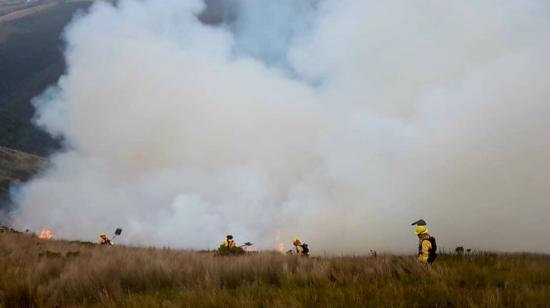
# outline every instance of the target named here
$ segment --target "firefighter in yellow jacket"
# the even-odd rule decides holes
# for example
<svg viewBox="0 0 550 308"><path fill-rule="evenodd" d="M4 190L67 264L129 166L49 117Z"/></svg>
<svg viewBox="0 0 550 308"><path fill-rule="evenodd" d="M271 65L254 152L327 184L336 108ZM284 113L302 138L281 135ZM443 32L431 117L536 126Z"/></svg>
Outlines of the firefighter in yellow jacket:
<svg viewBox="0 0 550 308"><path fill-rule="evenodd" d="M222 245L227 248L232 249L237 247L236 242L234 240L232 235L227 235L225 240L223 241Z"/></svg>
<svg viewBox="0 0 550 308"><path fill-rule="evenodd" d="M426 226L417 226L415 231L418 236L419 240L418 256L418 260L423 263L428 263L429 253L432 248L431 242L429 240L430 235L428 234L428 230Z"/></svg>
<svg viewBox="0 0 550 308"><path fill-rule="evenodd" d="M293 241L293 245L294 245L296 250L296 254L300 256L309 256L309 249L307 244L306 243L302 243L300 240L296 239Z"/></svg>
<svg viewBox="0 0 550 308"><path fill-rule="evenodd" d="M419 238L418 251L418 259L420 262L430 264L434 262L437 257L437 245L434 237L427 232L429 231L424 220L422 219L412 224L416 225L415 232Z"/></svg>
<svg viewBox="0 0 550 308"><path fill-rule="evenodd" d="M99 238L98 243L100 245L113 245L113 244L109 238L107 237L106 233L101 233Z"/></svg>

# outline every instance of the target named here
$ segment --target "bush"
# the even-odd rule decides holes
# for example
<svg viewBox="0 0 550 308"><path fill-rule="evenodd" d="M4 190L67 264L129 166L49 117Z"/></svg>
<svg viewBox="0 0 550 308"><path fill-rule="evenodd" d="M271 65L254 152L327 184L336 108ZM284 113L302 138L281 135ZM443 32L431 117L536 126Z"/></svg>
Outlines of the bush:
<svg viewBox="0 0 550 308"><path fill-rule="evenodd" d="M217 254L221 256L238 255L244 255L246 252L243 248L239 247L232 247L232 248L222 245L221 244L217 251Z"/></svg>

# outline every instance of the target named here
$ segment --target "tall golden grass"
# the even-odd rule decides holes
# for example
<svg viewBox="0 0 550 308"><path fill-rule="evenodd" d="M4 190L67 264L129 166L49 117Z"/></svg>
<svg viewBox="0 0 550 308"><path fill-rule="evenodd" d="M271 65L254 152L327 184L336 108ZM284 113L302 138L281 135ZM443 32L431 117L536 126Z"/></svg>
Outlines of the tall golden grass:
<svg viewBox="0 0 550 308"><path fill-rule="evenodd" d="M505 306L528 307L546 307L550 305L550 256L519 254L515 255L477 254L470 256L442 255L433 266L418 264L412 256L305 258L266 252L234 257L220 257L210 253L147 248L135 248L118 246L106 247L61 241L42 241L23 234L0 233L0 305L7 307L65 307L86 306L109 307L378 307L501 307Z"/></svg>

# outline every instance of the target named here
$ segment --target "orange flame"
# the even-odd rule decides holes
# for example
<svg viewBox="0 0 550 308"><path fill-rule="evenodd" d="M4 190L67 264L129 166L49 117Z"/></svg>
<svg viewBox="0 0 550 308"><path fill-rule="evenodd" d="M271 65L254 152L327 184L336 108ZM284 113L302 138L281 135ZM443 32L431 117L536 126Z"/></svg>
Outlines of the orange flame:
<svg viewBox="0 0 550 308"><path fill-rule="evenodd" d="M280 230L277 230L276 233L275 240L276 244L276 248L275 246L276 251L280 253L284 253L285 252L285 248L284 244L281 239L281 234Z"/></svg>
<svg viewBox="0 0 550 308"><path fill-rule="evenodd" d="M53 238L53 234L51 230L44 228L40 233L38 237L40 239L47 240L51 240Z"/></svg>

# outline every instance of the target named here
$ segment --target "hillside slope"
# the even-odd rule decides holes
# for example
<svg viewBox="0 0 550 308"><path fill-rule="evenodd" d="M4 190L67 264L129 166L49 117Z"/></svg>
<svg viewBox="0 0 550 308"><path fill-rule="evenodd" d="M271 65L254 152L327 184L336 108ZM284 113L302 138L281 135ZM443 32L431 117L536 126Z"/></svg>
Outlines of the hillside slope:
<svg viewBox="0 0 550 308"><path fill-rule="evenodd" d="M39 94L50 85L54 85L65 70L65 65L62 53L62 44L61 36L64 28L70 21L77 11L86 9L92 3L88 1L74 1L40 0L36 1L0 0L0 145L39 155L46 155L57 147L57 142L40 129L32 125L31 120L34 114L34 108L31 103L31 99Z"/></svg>
<svg viewBox="0 0 550 308"><path fill-rule="evenodd" d="M45 159L41 157L34 155L11 149L0 146L0 207L7 201L10 184L27 181L43 167L45 163Z"/></svg>

